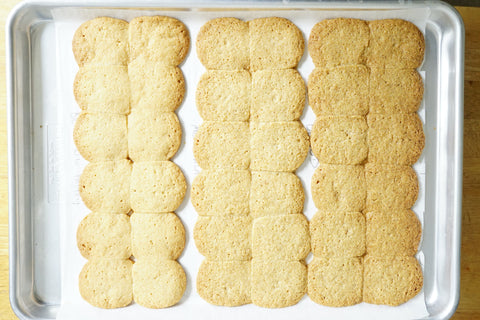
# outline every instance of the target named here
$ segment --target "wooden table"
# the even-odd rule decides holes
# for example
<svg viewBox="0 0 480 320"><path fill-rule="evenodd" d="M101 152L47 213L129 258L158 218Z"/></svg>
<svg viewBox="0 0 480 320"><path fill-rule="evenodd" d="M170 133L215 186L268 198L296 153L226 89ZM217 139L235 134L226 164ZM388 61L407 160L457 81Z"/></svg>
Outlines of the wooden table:
<svg viewBox="0 0 480 320"><path fill-rule="evenodd" d="M461 297L459 306L453 319L480 319L480 8L457 7L464 20L466 32L465 65L465 121L464 144L464 169L462 241L461 282ZM6 127L6 102L5 63L0 63L0 195L0 320L16 318L9 305L8 286L8 208L7 185L7 150ZM18 0L1 0L0 5L0 26L5 26L6 17ZM0 33L0 59L5 62L5 48L4 29Z"/></svg>

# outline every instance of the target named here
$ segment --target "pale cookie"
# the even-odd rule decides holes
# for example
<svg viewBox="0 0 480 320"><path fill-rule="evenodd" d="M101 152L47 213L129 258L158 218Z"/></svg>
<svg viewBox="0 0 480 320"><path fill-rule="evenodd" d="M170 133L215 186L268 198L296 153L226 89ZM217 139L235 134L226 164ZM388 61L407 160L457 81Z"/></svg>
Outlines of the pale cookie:
<svg viewBox="0 0 480 320"><path fill-rule="evenodd" d="M128 114L130 109L130 83L127 66L119 65L100 65L88 64L81 67L76 75L73 86L73 90L76 101L82 110L88 112L105 113Z"/></svg>
<svg viewBox="0 0 480 320"><path fill-rule="evenodd" d="M391 255L402 256L412 256L416 254L420 242L422 231L421 223L414 212L408 209L390 209L387 211L374 211L366 213L366 247L367 253L376 256L387 256Z"/></svg>
<svg viewBox="0 0 480 320"><path fill-rule="evenodd" d="M419 192L419 185L416 172L409 166L385 165L370 163L365 164L365 173L367 188L366 208L369 210L398 208L411 208L416 202Z"/></svg>
<svg viewBox="0 0 480 320"><path fill-rule="evenodd" d="M110 309L124 307L130 304L133 298L132 281L132 261L120 259L92 259L87 262L82 269L79 275L79 291L83 299L95 307Z"/></svg>
<svg viewBox="0 0 480 320"><path fill-rule="evenodd" d="M296 261L270 260L252 259L251 297L252 301L257 306L268 308L280 308L290 306L298 303L307 291L307 268L303 262Z"/></svg>
<svg viewBox="0 0 480 320"><path fill-rule="evenodd" d="M158 112L146 112L146 110L135 110L128 116L128 145L129 157L133 162L142 161L160 161L167 160L174 156L180 146L182 138L182 131L180 123L175 113L171 112L162 113Z"/></svg>
<svg viewBox="0 0 480 320"><path fill-rule="evenodd" d="M130 63L128 67L128 74L130 78L131 92L131 109L140 109L143 113L145 111L164 112L175 111L182 103L185 93L185 80L181 70L177 67L163 64L163 62L145 60L145 57L140 57Z"/></svg>
<svg viewBox="0 0 480 320"><path fill-rule="evenodd" d="M239 306L251 303L251 261L214 261L204 260L200 266L197 276L196 286L199 296L210 304L224 306Z"/></svg>
<svg viewBox="0 0 480 320"><path fill-rule="evenodd" d="M193 231L193 235L198 251L209 260L249 260L251 257L251 241L252 219L248 216L233 216L229 217L215 216L202 216L198 218Z"/></svg>
<svg viewBox="0 0 480 320"><path fill-rule="evenodd" d="M326 115L358 115L363 116L369 112L369 71L364 65L349 65L347 66L341 66L330 69L317 68L310 74L308 82L309 91L309 103L312 109L317 116Z"/></svg>
<svg viewBox="0 0 480 320"><path fill-rule="evenodd" d="M301 181L295 174L288 172L278 172L256 171L252 171L252 179L250 193L250 213L253 218L272 215L298 214L303 212L305 197L304 190Z"/></svg>
<svg viewBox="0 0 480 320"><path fill-rule="evenodd" d="M419 67L423 61L425 49L425 40L421 31L411 22L399 19L388 19L382 20L369 21L369 26L371 34L366 62L369 67L390 68L397 69L410 68L414 69Z"/></svg>
<svg viewBox="0 0 480 320"><path fill-rule="evenodd" d="M248 122L221 122L205 121L200 126L194 138L193 154L199 166L204 170L211 169L248 169L250 162L250 135Z"/></svg>
<svg viewBox="0 0 480 320"><path fill-rule="evenodd" d="M148 61L154 61L165 65L176 66L180 64L185 58L188 52L190 43L190 38L188 30L182 22L174 18L162 16L146 16L134 18L129 25L129 52L130 62L140 57L144 57Z"/></svg>
<svg viewBox="0 0 480 320"><path fill-rule="evenodd" d="M396 306L404 303L416 296L420 291L423 285L423 276L421 267L415 257L397 256L399 257L377 257L366 255L364 259L364 276L363 301L367 303Z"/></svg>
<svg viewBox="0 0 480 320"><path fill-rule="evenodd" d="M362 256L365 252L365 237L366 227L365 218L362 213L358 212L335 211L318 211L310 222L311 244L313 255L317 257L327 258L340 257L357 257Z"/></svg>
<svg viewBox="0 0 480 320"><path fill-rule="evenodd" d="M191 201L198 214L202 216L245 215L249 215L249 204L251 181L250 171L246 170L203 170L193 180L191 192Z"/></svg>
<svg viewBox="0 0 480 320"><path fill-rule="evenodd" d="M424 88L422 79L418 72L414 69L382 69L372 68L370 75L370 98L369 103L370 109L370 113L390 114L403 113L413 113L417 111L423 98Z"/></svg>
<svg viewBox="0 0 480 320"><path fill-rule="evenodd" d="M198 34L196 44L198 57L202 64L208 69L237 70L248 69L250 60L249 55L249 32L248 23L235 18L230 18L218 18L210 20L202 26Z"/></svg>
<svg viewBox="0 0 480 320"><path fill-rule="evenodd" d="M175 213L139 213L137 212L132 215L130 220L132 229L132 246L133 254L136 259L151 258L171 259L174 260L179 258L185 246L185 230L182 223Z"/></svg>
<svg viewBox="0 0 480 320"><path fill-rule="evenodd" d="M368 127L364 117L356 116L321 116L316 119L313 126L311 134L311 144L313 153L321 163L334 164L361 164L366 158L368 153L367 136Z"/></svg>
<svg viewBox="0 0 480 320"><path fill-rule="evenodd" d="M364 169L362 165L335 165L319 164L312 177L311 184L312 198L317 208L324 211L362 211L365 207L367 192Z"/></svg>
<svg viewBox="0 0 480 320"><path fill-rule="evenodd" d="M345 257L327 258L315 258L308 266L308 295L315 303L326 306L333 307L342 307L354 305L362 302L363 278L363 271L362 258Z"/></svg>
<svg viewBox="0 0 480 320"><path fill-rule="evenodd" d="M242 70L209 70L201 76L200 80L197 86L196 97L196 103L200 116L207 121L248 121L250 115L251 95L251 77L249 72Z"/></svg>
<svg viewBox="0 0 480 320"><path fill-rule="evenodd" d="M157 161L153 162L135 162L133 165L130 190L130 198L132 209L136 212L172 212L176 210L182 202L186 191L186 179L179 167L171 161Z"/></svg>
<svg viewBox="0 0 480 320"><path fill-rule="evenodd" d="M80 177L79 184L79 193L86 207L93 211L111 213L127 213L131 210L130 201L130 181L132 170L132 163L128 160L120 160L116 161L112 161L94 162L88 163Z"/></svg>
<svg viewBox="0 0 480 320"><path fill-rule="evenodd" d="M254 220L252 232L252 257L267 260L273 259L288 260L304 260L310 251L310 238L308 222L303 214L292 214L290 215L261 217Z"/></svg>
<svg viewBox="0 0 480 320"><path fill-rule="evenodd" d="M172 306L179 302L185 291L187 282L185 272L179 263L173 260L156 259L154 258L147 259L137 259L133 267L132 278L133 276L133 294L135 302L140 305L149 308L164 308Z"/></svg>
<svg viewBox="0 0 480 320"><path fill-rule="evenodd" d="M87 259L98 257L99 258L109 258L128 259L132 254L130 218L125 214L117 214L92 212L85 217L80 223L77 230L77 245L79 250L83 257Z"/></svg>
<svg viewBox="0 0 480 320"><path fill-rule="evenodd" d="M73 38L72 43L73 52L78 65L82 66L89 63L103 65L122 65L126 66L128 63L128 22L122 20L106 17L100 17L88 21L82 24L76 31Z"/></svg>
<svg viewBox="0 0 480 320"><path fill-rule="evenodd" d="M368 133L368 145L369 149L368 162L384 164L409 165L413 165L419 158L425 145L425 136L423 130L423 125L417 113L412 114L379 115L371 114L367 115L367 120L369 128Z"/></svg>
<svg viewBox="0 0 480 320"><path fill-rule="evenodd" d="M267 69L282 69L295 68L303 55L305 45L302 33L297 26L287 19L278 17L268 17L255 19L248 22L249 30L250 72Z"/></svg>
<svg viewBox="0 0 480 320"><path fill-rule="evenodd" d="M309 39L308 50L316 67L335 67L341 65L363 64L365 52L369 43L370 32L367 22L362 20L347 18L337 18L335 19L329 19L319 22L312 28Z"/></svg>
<svg viewBox="0 0 480 320"><path fill-rule="evenodd" d="M288 122L254 122L250 123L250 128L251 138L250 142L251 148L251 169L261 171L278 171L291 172L299 168L307 156L309 148L309 138L308 133L300 121L290 121Z"/></svg>
<svg viewBox="0 0 480 320"><path fill-rule="evenodd" d="M299 72L290 68L285 70L263 70L257 71L252 74L252 100L250 121L287 121L298 120L302 114L304 109L306 94L306 90L304 82Z"/></svg>

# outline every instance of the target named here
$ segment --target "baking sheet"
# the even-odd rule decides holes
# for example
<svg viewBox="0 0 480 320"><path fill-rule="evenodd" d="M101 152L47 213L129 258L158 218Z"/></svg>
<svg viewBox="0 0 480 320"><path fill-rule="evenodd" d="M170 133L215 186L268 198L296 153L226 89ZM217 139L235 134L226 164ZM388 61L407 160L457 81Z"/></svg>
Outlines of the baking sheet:
<svg viewBox="0 0 480 320"><path fill-rule="evenodd" d="M57 129L63 139L60 143L59 151L63 160L58 170L63 173L60 183L59 199L65 199L60 222L61 230L62 303L56 319L128 319L136 317L142 319L156 319L163 316L172 319L194 318L199 319L221 318L238 319L242 318L263 319L287 319L301 317L320 317L340 319L416 319L428 316L423 291L413 299L398 307L379 306L362 303L354 306L342 308L329 308L315 304L306 295L297 305L280 309L266 309L251 305L232 308L212 306L199 297L195 288L196 274L204 257L197 252L192 236L192 231L198 216L190 202L190 188L192 180L200 171L194 160L192 149L193 136L202 121L195 106L195 89L200 77L206 71L196 56L195 41L199 28L208 20L218 17L231 16L246 20L268 16L278 16L288 18L301 29L306 41L314 24L326 18L341 17L351 17L369 20L387 18L402 18L413 22L424 32L429 9L384 10L380 11L266 11L163 11L87 9L62 8L53 10L56 31L57 69L59 116L59 125ZM183 129L182 144L177 154L172 160L180 166L186 176L188 188L185 200L176 212L185 226L187 239L185 249L179 260L187 274L187 289L180 303L170 308L157 310L148 309L135 304L120 309L106 310L93 307L82 299L78 290L78 274L86 261L79 253L76 244L76 230L79 223L89 211L83 204L78 192L78 179L87 162L82 159L75 147L72 135L74 123L80 111L73 97L72 86L75 75L78 70L71 48L71 41L75 31L81 23L99 16L108 16L128 20L140 15L168 15L179 19L186 24L190 32L191 44L190 52L181 68L186 80L186 94L184 102L177 112ZM296 172L303 184L306 197L304 213L310 221L316 211L311 196L310 181L318 162L310 152L304 163ZM425 209L425 161L423 155L414 167L419 178L420 186L420 195L414 208L422 223ZM314 68L313 64L306 51L297 69L305 80ZM315 117L310 107L306 106L301 120L310 132ZM419 112L422 121L425 121L425 102L423 102ZM417 256L423 267L423 254L421 249ZM425 72L421 71L422 77L426 78Z"/></svg>

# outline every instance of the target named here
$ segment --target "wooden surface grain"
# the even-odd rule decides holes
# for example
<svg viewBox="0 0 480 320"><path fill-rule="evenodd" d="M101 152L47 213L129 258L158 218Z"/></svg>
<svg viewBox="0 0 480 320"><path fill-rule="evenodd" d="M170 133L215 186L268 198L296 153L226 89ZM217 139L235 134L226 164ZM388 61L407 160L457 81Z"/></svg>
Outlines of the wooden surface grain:
<svg viewBox="0 0 480 320"><path fill-rule="evenodd" d="M464 20L466 32L465 69L465 118L464 141L464 169L462 239L461 281L461 294L459 307L453 319L480 319L480 8L459 7L458 9ZM0 33L0 57L2 61L0 65L0 319L16 319L10 307L8 293L8 225L7 170L6 106L5 63L5 48L4 29ZM19 0L1 0L0 5L0 25L4 28L7 15Z"/></svg>

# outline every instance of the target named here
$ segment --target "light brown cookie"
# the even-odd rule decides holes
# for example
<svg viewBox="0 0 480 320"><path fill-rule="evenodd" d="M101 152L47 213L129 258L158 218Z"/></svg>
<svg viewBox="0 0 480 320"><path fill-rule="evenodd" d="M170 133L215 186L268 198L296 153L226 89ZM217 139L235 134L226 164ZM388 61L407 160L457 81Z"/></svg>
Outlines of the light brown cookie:
<svg viewBox="0 0 480 320"><path fill-rule="evenodd" d="M213 19L204 24L199 31L196 42L197 54L200 61L207 69L235 70L249 69L249 30L247 22L242 21L238 19L226 17Z"/></svg>
<svg viewBox="0 0 480 320"><path fill-rule="evenodd" d="M175 305L182 297L186 288L186 275L183 269L179 263L173 260L156 259L148 258L150 259L143 258L136 261L133 267L132 273L133 281L133 294L135 302L140 305L149 308L165 308Z"/></svg>
<svg viewBox="0 0 480 320"><path fill-rule="evenodd" d="M197 86L196 97L196 104L199 112L204 121L248 121L250 116L251 94L251 78L250 73L244 70L209 70L202 75Z"/></svg>
<svg viewBox="0 0 480 320"><path fill-rule="evenodd" d="M295 68L303 55L305 45L302 33L297 26L287 19L279 17L268 17L255 19L248 22L249 31L250 69L252 72L266 69L280 69Z"/></svg>
<svg viewBox="0 0 480 320"><path fill-rule="evenodd" d="M281 171L288 172L295 171L303 162L308 154L309 146L309 137L307 132L300 121L291 121L287 122L254 122L250 123L250 131L251 137L250 142L251 148L250 152L251 158L251 163L250 167L252 170L265 171Z"/></svg>
<svg viewBox="0 0 480 320"><path fill-rule="evenodd" d="M200 126L194 138L193 154L199 166L204 170L211 169L248 169L250 162L250 135L248 122L221 122L205 121Z"/></svg>
<svg viewBox="0 0 480 320"><path fill-rule="evenodd" d="M364 65L348 65L346 66L339 66L331 69L317 68L309 75L308 85L309 89L309 102L312 109L317 116L326 115L358 115L363 116L369 112L369 71Z"/></svg>
<svg viewBox="0 0 480 320"><path fill-rule="evenodd" d="M413 165L419 158L425 145L425 136L423 130L423 125L417 113L412 114L379 115L371 114L367 115L368 128L368 145L369 149L368 162L384 164L409 165Z"/></svg>
<svg viewBox="0 0 480 320"><path fill-rule="evenodd" d="M79 66L82 66L89 63L104 65L122 65L126 66L128 63L128 22L121 20L108 17L100 17L85 22L75 32L72 42L72 47L75 58Z"/></svg>
<svg viewBox="0 0 480 320"><path fill-rule="evenodd" d="M371 67L400 69L405 68L418 68L423 61L425 49L425 41L422 32L412 23L408 21L400 19L373 20L368 23L370 30L370 42L366 59L367 65Z"/></svg>
<svg viewBox="0 0 480 320"><path fill-rule="evenodd" d="M206 301L211 304L223 306L238 306L251 303L251 279L251 261L216 261L204 260L200 266L197 276L196 287L199 295Z"/></svg>
<svg viewBox="0 0 480 320"><path fill-rule="evenodd" d="M197 249L204 256L208 259L213 261L224 260L249 260L251 257L251 241L252 219L248 216L233 216L229 217L215 216L203 216L198 218L193 231L193 235Z"/></svg>
<svg viewBox="0 0 480 320"><path fill-rule="evenodd" d="M191 201L198 214L202 216L218 216L245 215L249 215L249 204L251 180L250 172L247 170L230 170L203 170L193 179L191 194Z"/></svg>
<svg viewBox="0 0 480 320"><path fill-rule="evenodd" d="M108 65L86 64L80 68L76 75L73 86L73 90L76 101L82 110L88 112L105 113L128 114L130 109L130 83L127 66L121 65Z"/></svg>
<svg viewBox="0 0 480 320"><path fill-rule="evenodd" d="M132 255L130 219L128 215L124 214L116 214L92 212L85 217L78 226L77 233L77 245L80 252L85 259L96 258L108 258L127 259Z"/></svg>
<svg viewBox="0 0 480 320"><path fill-rule="evenodd" d="M121 259L91 259L83 267L79 275L79 290L82 298L95 307L110 309L124 307L130 304L133 298L132 289L132 261Z"/></svg>
<svg viewBox="0 0 480 320"><path fill-rule="evenodd" d="M367 303L395 306L402 304L414 297L419 293L423 285L423 276L421 267L415 257L398 256L396 257L375 257L367 254L364 259L364 276L363 301Z"/></svg>
<svg viewBox="0 0 480 320"><path fill-rule="evenodd" d="M133 254L136 259L151 258L166 259L170 259L174 260L179 258L185 246L185 230L182 223L175 213L141 213L135 212L130 219L132 231L132 246Z"/></svg>
<svg viewBox="0 0 480 320"><path fill-rule="evenodd" d="M165 213L174 211L179 207L183 200L186 190L186 181L182 172L178 166L170 161L154 161L152 162L135 162L133 165L130 190L130 200L132 208L135 212L148 212Z"/></svg>
<svg viewBox="0 0 480 320"><path fill-rule="evenodd" d="M337 18L335 19L329 19L318 22L312 29L309 37L308 50L316 67L335 67L341 65L362 64L365 59L365 51L369 43L370 32L367 22L362 20L347 18Z"/></svg>
<svg viewBox="0 0 480 320"><path fill-rule="evenodd" d="M252 74L252 100L250 121L287 121L298 120L302 114L305 103L306 91L304 82L300 74L295 69L288 69L284 70L261 70L257 71Z"/></svg>
<svg viewBox="0 0 480 320"><path fill-rule="evenodd" d="M132 163L128 160L120 160L116 161L112 161L94 162L87 164L79 180L79 193L86 207L93 211L111 213L127 213L131 210L130 201L130 179L132 171Z"/></svg>
<svg viewBox="0 0 480 320"><path fill-rule="evenodd" d="M357 116L320 116L315 121L311 133L311 144L313 153L321 163L334 164L361 164L366 158L368 153L367 138L367 134L368 128L367 123L363 117Z"/></svg>
<svg viewBox="0 0 480 320"><path fill-rule="evenodd" d="M362 258L343 257L329 258L319 258L315 257L312 262L308 265L308 295L314 302L324 306L335 307L342 307L354 305L362 302L363 276L363 271Z"/></svg>
<svg viewBox="0 0 480 320"><path fill-rule="evenodd" d="M188 30L182 22L174 18L162 16L145 16L141 17L137 17L130 21L128 32L129 34L129 56L131 61L143 56L146 60L160 63L171 66L177 66L184 60L188 52L190 43L190 38Z"/></svg>

